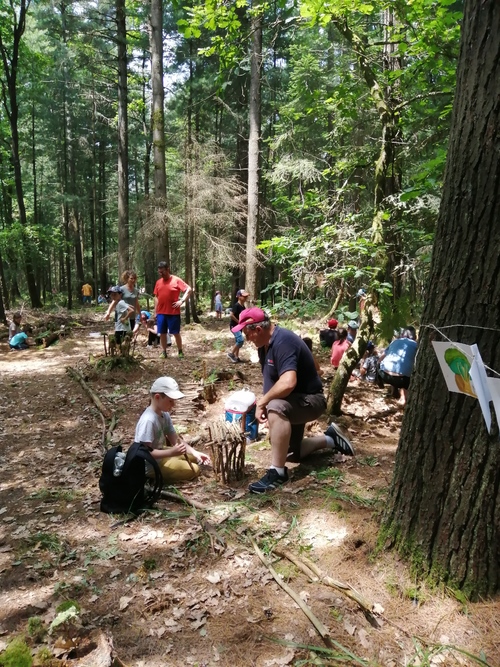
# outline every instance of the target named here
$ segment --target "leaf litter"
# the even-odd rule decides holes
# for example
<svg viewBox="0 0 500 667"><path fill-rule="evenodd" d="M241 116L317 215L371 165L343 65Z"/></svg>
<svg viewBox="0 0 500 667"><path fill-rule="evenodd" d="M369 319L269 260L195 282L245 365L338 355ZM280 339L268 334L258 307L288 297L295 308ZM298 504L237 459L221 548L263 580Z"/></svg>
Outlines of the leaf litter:
<svg viewBox="0 0 500 667"><path fill-rule="evenodd" d="M270 665L316 664L310 656L325 646L295 602L282 591L255 554L246 535L251 532L281 578L291 586L328 629L330 636L345 648L344 664L366 661L374 665L409 664L417 654L414 637L464 648L471 654L486 656L492 666L500 653L499 602L464 603L429 590L424 604L416 608L405 592L415 585L405 564L388 552L373 557L377 534L377 515L390 481L401 416L376 389L349 385L342 422L358 448L354 462L322 454L293 469L291 483L270 497L249 497L245 487L269 465L269 445L263 440L247 447L247 479L224 488L209 470L196 483L180 487L182 494L214 509L203 519L201 511L180 512L180 504L161 500L159 508L116 530L113 518L100 513L97 483L102 459L100 418L94 406L65 372L66 365L88 370L88 357L102 354L100 341L86 334L102 325L88 314L76 333L81 345L68 338L51 349L12 353L0 342L0 387L4 401L4 414L0 426L0 578L0 620L4 645L18 633L27 633L29 619L40 615L48 628L61 601L76 600L81 610L73 648L68 644L64 665L78 665L95 650L95 663L117 655L128 667L195 665ZM219 370L228 370L224 351L214 356L214 341L231 344L226 322L209 321L184 327L186 359L169 359L167 367L140 344L141 365L137 370L100 376L88 372L92 388L119 419L112 440L129 445L139 416L147 403L148 387L157 376L168 372L183 386L197 386L202 360ZM326 589L272 552L278 544L316 561L323 571L352 585L373 602L374 612L387 621L376 631L353 602ZM235 386L233 381L220 382L217 401L191 417L173 418L190 437L202 436L198 446L202 450L207 421L224 416L224 399ZM261 379L258 365L251 362L248 344L243 348L245 384L259 394ZM474 664L461 654L448 650L445 665ZM320 350L319 359L326 369L329 361ZM294 646L278 645L276 641L290 641ZM321 433L322 423L312 426Z"/></svg>

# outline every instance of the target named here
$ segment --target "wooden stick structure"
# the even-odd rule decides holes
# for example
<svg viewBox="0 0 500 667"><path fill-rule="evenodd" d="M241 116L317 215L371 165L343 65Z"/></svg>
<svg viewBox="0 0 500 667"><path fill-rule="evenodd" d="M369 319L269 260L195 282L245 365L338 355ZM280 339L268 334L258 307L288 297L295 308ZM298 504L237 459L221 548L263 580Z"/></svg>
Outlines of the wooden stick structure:
<svg viewBox="0 0 500 667"><path fill-rule="evenodd" d="M218 420L213 422L208 426L209 436L209 444L212 454L212 460L217 481L221 476L223 484L228 484L232 479L241 480L244 476L246 437L239 423L226 422Z"/></svg>

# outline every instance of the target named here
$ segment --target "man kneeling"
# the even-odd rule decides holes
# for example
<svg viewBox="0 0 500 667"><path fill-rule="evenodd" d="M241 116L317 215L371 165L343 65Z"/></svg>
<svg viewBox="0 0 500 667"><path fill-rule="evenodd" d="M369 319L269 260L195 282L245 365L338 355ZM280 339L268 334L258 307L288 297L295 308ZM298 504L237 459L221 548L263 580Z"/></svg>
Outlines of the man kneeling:
<svg viewBox="0 0 500 667"><path fill-rule="evenodd" d="M173 378L165 376L157 379L150 388L151 401L149 406L142 414L137 424L134 441L143 443L149 450L151 454L157 461L165 481L171 483L194 479L199 475L199 464L211 464L209 456L194 449L188 444L176 432L170 414L175 405L176 400L185 396L179 389L177 382ZM166 444L170 445L165 448Z"/></svg>
<svg viewBox="0 0 500 667"><path fill-rule="evenodd" d="M312 354L302 339L293 332L272 323L264 311L255 307L241 311L238 324L231 331L243 331L247 339L257 347L263 375L263 395L256 401L256 417L259 422L268 424L272 455L272 465L262 479L249 485L250 492L261 493L274 489L288 481L286 461L298 461L320 449L329 448L349 456L355 455L351 444L340 432L335 423L329 426L324 435L303 439L305 423L319 418L327 409L321 380L316 370Z"/></svg>

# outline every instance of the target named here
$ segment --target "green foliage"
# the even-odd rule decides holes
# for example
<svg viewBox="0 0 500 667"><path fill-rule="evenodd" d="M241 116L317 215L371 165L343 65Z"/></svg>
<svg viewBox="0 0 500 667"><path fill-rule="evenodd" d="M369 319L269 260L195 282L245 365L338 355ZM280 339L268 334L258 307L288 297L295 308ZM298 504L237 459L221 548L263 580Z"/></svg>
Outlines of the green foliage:
<svg viewBox="0 0 500 667"><path fill-rule="evenodd" d="M71 600L65 600L56 607L56 613L60 613L65 612L73 608L75 609L75 611L79 613L81 610L80 606L77 601Z"/></svg>
<svg viewBox="0 0 500 667"><path fill-rule="evenodd" d="M37 616L28 618L27 630L30 637L37 641L41 641L46 633L46 629L44 624L41 618Z"/></svg>
<svg viewBox="0 0 500 667"><path fill-rule="evenodd" d="M379 301L379 308L381 313L382 321L377 327L377 335L380 340L389 342L393 339L394 333L404 327L412 324L418 320L419 312L415 310L415 303L412 302L409 296L406 296L394 301L386 295L382 295Z"/></svg>
<svg viewBox="0 0 500 667"><path fill-rule="evenodd" d="M64 608L57 612L57 615L51 623L48 631L50 635L54 630L63 626L67 629L79 617L80 609L79 605L73 601L67 601L71 604L63 603L57 608L64 606Z"/></svg>
<svg viewBox="0 0 500 667"><path fill-rule="evenodd" d="M2 654L0 654L0 667L32 667L33 662L30 649L22 638L16 638L10 643Z"/></svg>
<svg viewBox="0 0 500 667"><path fill-rule="evenodd" d="M50 667L53 659L53 656L50 650L46 647L41 647L36 654L36 663L42 667L47 664Z"/></svg>

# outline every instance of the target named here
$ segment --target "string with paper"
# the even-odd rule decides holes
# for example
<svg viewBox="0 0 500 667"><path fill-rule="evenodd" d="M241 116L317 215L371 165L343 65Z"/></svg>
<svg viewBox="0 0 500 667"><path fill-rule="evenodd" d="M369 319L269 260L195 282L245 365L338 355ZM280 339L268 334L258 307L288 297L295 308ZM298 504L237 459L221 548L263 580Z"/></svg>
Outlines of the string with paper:
<svg viewBox="0 0 500 667"><path fill-rule="evenodd" d="M432 342L439 364L449 391L458 393L462 393L478 399L488 432L491 432L492 421L489 403L493 402L498 424L500 424L500 377L489 377L486 372L487 368L498 376L497 372L484 365L477 344L469 345L454 342L445 335L443 331L432 325L426 325L439 333L447 340L443 342Z"/></svg>

